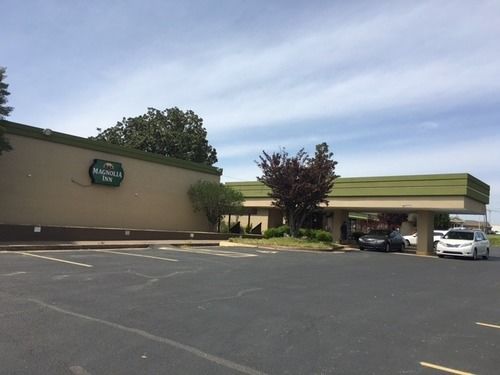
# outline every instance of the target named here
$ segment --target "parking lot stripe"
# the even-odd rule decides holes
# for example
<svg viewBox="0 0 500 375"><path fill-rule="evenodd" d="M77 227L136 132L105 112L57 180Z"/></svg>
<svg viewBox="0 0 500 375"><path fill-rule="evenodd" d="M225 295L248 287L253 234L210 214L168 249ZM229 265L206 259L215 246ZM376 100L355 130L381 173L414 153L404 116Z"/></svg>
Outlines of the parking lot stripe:
<svg viewBox="0 0 500 375"><path fill-rule="evenodd" d="M433 364L426 362L420 362L420 364L421 366L431 368L445 372L453 374L462 375L474 375L473 373L467 372L462 371L445 367Z"/></svg>
<svg viewBox="0 0 500 375"><path fill-rule="evenodd" d="M210 354L194 347L184 344L168 338L155 335L141 329L129 327L109 321L67 310L39 300L29 298L27 300L54 311L88 321L91 321L129 333L137 335L147 339L179 349L206 360L224 367L249 375L266 375L265 373L252 368L223 358L215 355Z"/></svg>
<svg viewBox="0 0 500 375"><path fill-rule="evenodd" d="M398 255L411 256L416 257L431 258L435 259L439 259L437 256L433 255L426 255L420 254L408 253L394 252L393 252L389 254Z"/></svg>
<svg viewBox="0 0 500 375"><path fill-rule="evenodd" d="M500 329L500 325L489 324L487 323L476 322L477 325L493 328Z"/></svg>
<svg viewBox="0 0 500 375"><path fill-rule="evenodd" d="M182 249L173 248L159 247L159 250L169 251L186 252L198 254L213 255L217 256L237 258L250 257L257 257L257 254L253 254L238 252L234 252L222 250L212 250L200 248L196 248Z"/></svg>
<svg viewBox="0 0 500 375"><path fill-rule="evenodd" d="M174 262L178 262L178 260L176 259L160 257L154 256L137 254L124 252L115 251L105 250L95 250L93 251L99 252L115 254L123 255L140 257L168 261Z"/></svg>
<svg viewBox="0 0 500 375"><path fill-rule="evenodd" d="M26 252L20 252L20 254L33 257L49 260L54 261L70 264L85 267L93 267L92 265L81 263L64 260L56 258L39 255L34 254Z"/></svg>

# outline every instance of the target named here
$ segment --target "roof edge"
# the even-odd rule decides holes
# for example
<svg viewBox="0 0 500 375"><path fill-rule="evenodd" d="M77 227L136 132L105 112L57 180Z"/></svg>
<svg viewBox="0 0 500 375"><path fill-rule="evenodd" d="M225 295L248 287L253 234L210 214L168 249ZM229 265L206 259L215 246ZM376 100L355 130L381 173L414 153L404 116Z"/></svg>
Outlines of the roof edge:
<svg viewBox="0 0 500 375"><path fill-rule="evenodd" d="M220 176L222 175L222 169L215 167L180 159L174 158L117 145L105 142L92 140L85 138L54 131L51 130L49 135L44 133L44 129L14 122L5 120L0 120L0 125L5 129L5 133L42 140L44 141L62 144L69 146L75 147L127 157L131 158L170 166Z"/></svg>

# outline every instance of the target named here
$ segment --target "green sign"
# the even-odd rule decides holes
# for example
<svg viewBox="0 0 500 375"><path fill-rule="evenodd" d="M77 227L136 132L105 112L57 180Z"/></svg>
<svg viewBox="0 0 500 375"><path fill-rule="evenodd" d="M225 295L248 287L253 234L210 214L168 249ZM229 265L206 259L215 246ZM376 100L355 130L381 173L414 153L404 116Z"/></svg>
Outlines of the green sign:
<svg viewBox="0 0 500 375"><path fill-rule="evenodd" d="M119 186L122 181L124 177L124 172L121 163L114 162L103 160L98 159L94 159L94 162L89 169L89 173L93 184L100 184L112 186Z"/></svg>

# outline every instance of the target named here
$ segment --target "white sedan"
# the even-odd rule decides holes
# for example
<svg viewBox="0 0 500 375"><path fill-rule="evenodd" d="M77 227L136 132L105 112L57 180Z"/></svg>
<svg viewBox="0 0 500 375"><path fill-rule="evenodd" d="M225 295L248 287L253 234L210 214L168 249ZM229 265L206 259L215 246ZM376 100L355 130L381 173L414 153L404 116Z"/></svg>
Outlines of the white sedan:
<svg viewBox="0 0 500 375"><path fill-rule="evenodd" d="M490 243L483 231L477 230L451 230L438 241L436 249L436 254L440 257L447 255L453 256L468 257L475 260L481 256L484 259L489 259Z"/></svg>
<svg viewBox="0 0 500 375"><path fill-rule="evenodd" d="M417 233L415 233L411 235L404 236L406 246L416 246L417 242ZM433 235L433 240L434 246L436 245L439 240L443 237L443 235L447 233L447 231L439 230L434 230Z"/></svg>

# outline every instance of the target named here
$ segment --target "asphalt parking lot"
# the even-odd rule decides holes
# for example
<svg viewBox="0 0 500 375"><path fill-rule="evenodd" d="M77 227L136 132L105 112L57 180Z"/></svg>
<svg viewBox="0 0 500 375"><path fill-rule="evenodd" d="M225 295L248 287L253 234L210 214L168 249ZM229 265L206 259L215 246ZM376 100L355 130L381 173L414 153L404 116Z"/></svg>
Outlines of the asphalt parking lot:
<svg viewBox="0 0 500 375"><path fill-rule="evenodd" d="M168 248L30 252L0 252L0 373L11 374L316 374L500 374L500 249L494 249L489 261L473 261L370 252L326 253L207 247L184 249Z"/></svg>

